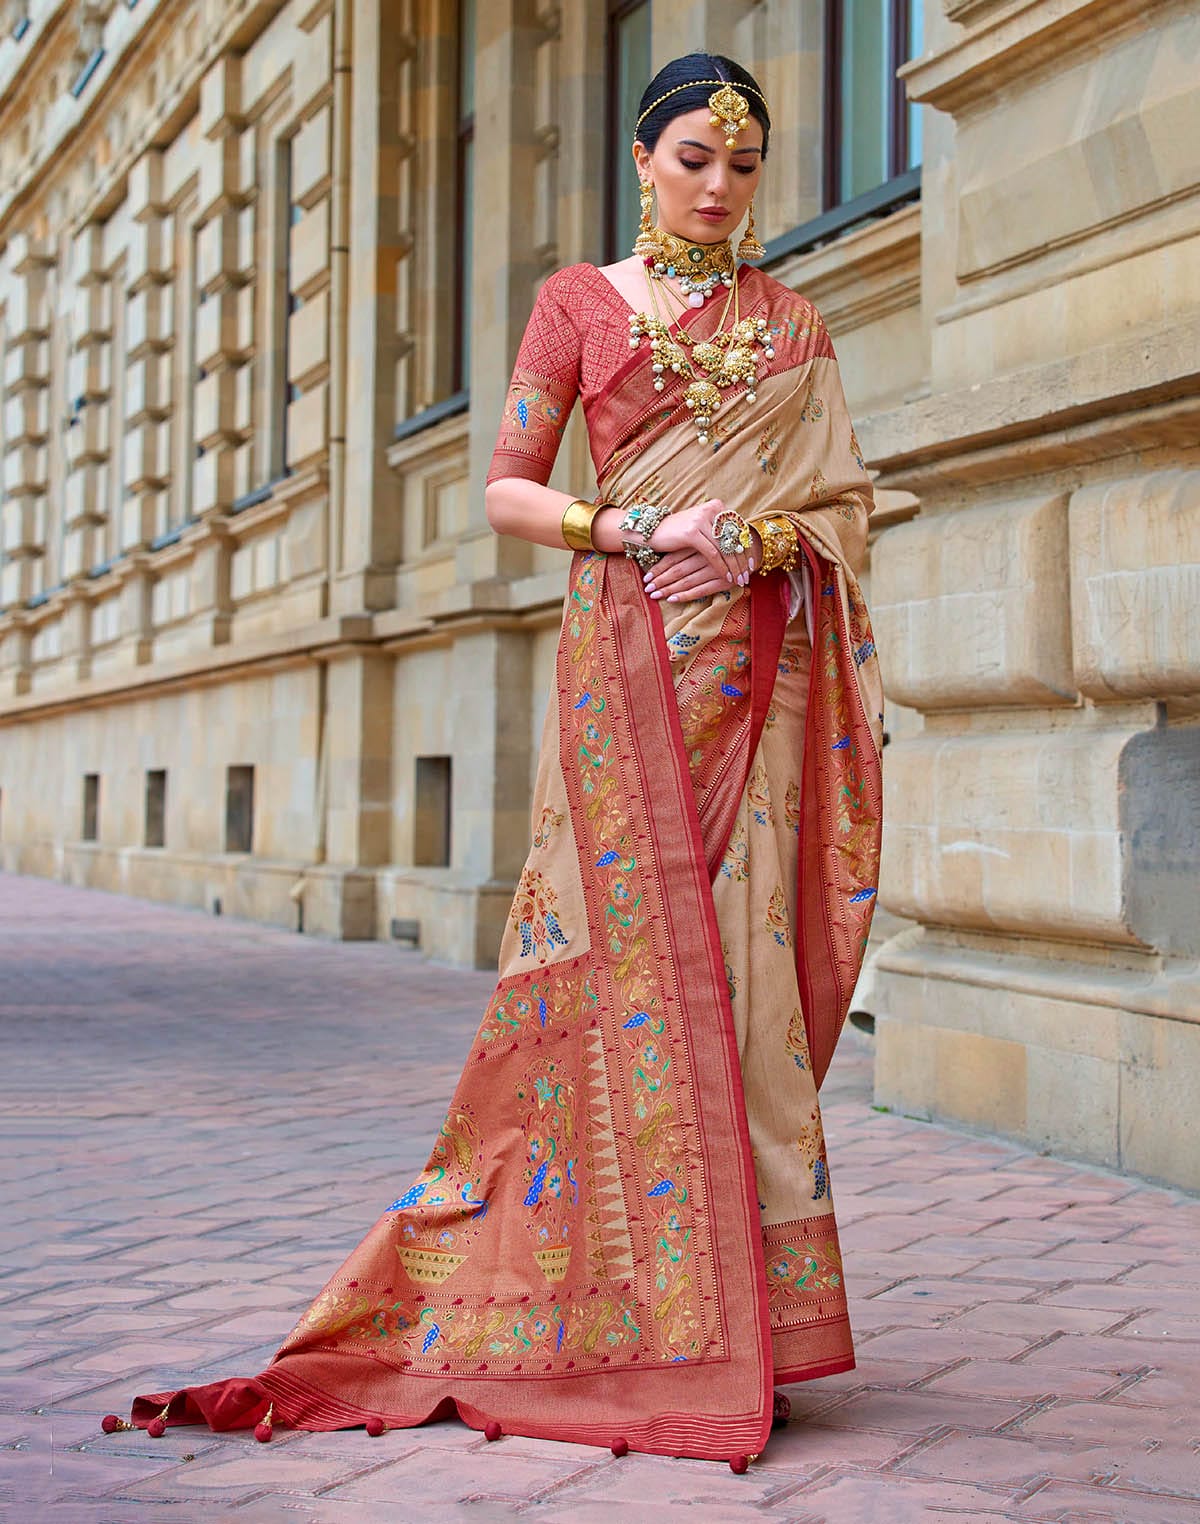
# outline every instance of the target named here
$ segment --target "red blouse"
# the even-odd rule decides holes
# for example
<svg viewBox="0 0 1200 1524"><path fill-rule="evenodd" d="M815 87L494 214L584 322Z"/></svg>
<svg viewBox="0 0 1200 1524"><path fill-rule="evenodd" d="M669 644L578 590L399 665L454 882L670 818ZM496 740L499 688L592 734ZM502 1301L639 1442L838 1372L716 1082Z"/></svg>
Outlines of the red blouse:
<svg viewBox="0 0 1200 1524"><path fill-rule="evenodd" d="M679 411L686 382L670 375L663 394L653 392L646 346L630 346L628 320L633 308L604 274L591 264L577 264L554 273L541 287L520 346L487 479L519 477L547 484L568 418L577 398L582 400L597 471L617 438L635 424L649 422L655 428ZM776 373L820 354L833 355L828 333L815 308L789 288L757 270L744 269L738 274L742 317L766 310L770 316L776 357L766 368ZM724 304L716 300L688 319L688 333L699 339L719 325ZM610 416L617 382L636 381L634 386L621 385L622 402Z"/></svg>

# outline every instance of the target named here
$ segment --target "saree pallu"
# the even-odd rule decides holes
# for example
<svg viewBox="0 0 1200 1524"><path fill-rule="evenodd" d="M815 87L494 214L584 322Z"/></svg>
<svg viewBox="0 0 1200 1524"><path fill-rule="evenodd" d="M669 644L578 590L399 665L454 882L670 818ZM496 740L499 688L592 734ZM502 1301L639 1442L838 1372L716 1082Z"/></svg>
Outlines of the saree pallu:
<svg viewBox="0 0 1200 1524"><path fill-rule="evenodd" d="M764 379L752 430L731 417L717 452L700 448L671 391L647 418L644 357L630 355L613 375L599 477L606 497L685 504L715 493L750 516L793 511L804 552L805 598L796 610L796 577L755 575L749 588L664 609L648 599L632 562L591 553L574 556L534 797L532 841L500 952L499 978L426 1169L390 1205L259 1376L136 1399L133 1420L248 1428L266 1414L295 1427L410 1426L456 1411L470 1426L663 1454L725 1459L761 1451L770 1432L773 1384L849 1369L853 1357L817 1096L858 972L873 905L879 834L878 712L868 626L837 522L859 533L867 501L814 501L808 453L762 465L764 430L802 428L801 410L838 407L815 393L812 355ZM827 427L813 434L812 451L829 466Z"/></svg>

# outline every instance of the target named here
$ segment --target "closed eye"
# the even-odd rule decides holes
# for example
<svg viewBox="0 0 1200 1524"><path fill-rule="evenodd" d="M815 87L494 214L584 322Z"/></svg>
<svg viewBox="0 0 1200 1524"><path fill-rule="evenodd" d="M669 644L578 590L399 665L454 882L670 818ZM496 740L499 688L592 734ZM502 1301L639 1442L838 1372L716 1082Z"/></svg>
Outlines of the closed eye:
<svg viewBox="0 0 1200 1524"><path fill-rule="evenodd" d="M706 167L706 161L696 161L680 160L682 167L692 171L700 170ZM731 166L735 172L742 175L753 174L758 166L754 165L745 166L736 164Z"/></svg>

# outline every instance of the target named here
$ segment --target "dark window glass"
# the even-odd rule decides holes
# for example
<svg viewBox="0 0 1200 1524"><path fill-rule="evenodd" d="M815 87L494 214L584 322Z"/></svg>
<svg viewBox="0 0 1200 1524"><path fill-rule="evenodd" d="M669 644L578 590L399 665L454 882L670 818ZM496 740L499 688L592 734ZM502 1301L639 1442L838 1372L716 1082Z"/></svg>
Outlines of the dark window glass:
<svg viewBox="0 0 1200 1524"><path fill-rule="evenodd" d="M166 770L147 770L146 777L144 844L148 847L162 847L165 843Z"/></svg>
<svg viewBox="0 0 1200 1524"><path fill-rule="evenodd" d="M902 82L895 77L898 68L921 49L921 0L826 0L826 34L825 208L841 205L879 187L920 163L919 114L907 102Z"/></svg>
<svg viewBox="0 0 1200 1524"><path fill-rule="evenodd" d="M414 863L419 866L450 866L451 856L451 758L447 756L416 757L414 836Z"/></svg>
<svg viewBox="0 0 1200 1524"><path fill-rule="evenodd" d="M229 766L227 773L225 835L225 851L250 853L253 849L254 797L254 766Z"/></svg>
<svg viewBox="0 0 1200 1524"><path fill-rule="evenodd" d="M84 774L82 825L81 840L93 842L98 839L98 820L100 776L94 773Z"/></svg>
<svg viewBox="0 0 1200 1524"><path fill-rule="evenodd" d="M607 84L608 88L606 174L606 256L610 261L622 258L631 253L639 222L638 184L631 148L641 95L652 75L651 60L651 0L610 0L607 48Z"/></svg>
<svg viewBox="0 0 1200 1524"><path fill-rule="evenodd" d="M457 206L456 253L456 352L454 388L457 392L469 386L472 310L472 245L473 235L476 0L459 0L459 62L456 161Z"/></svg>

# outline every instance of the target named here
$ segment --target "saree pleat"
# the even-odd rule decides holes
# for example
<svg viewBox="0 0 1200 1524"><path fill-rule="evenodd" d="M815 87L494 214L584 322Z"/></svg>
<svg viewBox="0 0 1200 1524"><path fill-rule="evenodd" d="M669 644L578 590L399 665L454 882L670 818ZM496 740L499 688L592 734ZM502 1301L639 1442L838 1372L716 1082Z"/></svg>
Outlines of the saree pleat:
<svg viewBox="0 0 1200 1524"><path fill-rule="evenodd" d="M748 472L757 512L793 514L805 553L804 577L755 576L749 588L667 608L648 600L632 562L588 553L573 559L533 805L532 843L500 950L499 978L428 1162L339 1269L261 1375L137 1399L133 1420L250 1427L270 1408L277 1421L319 1430L382 1420L407 1427L454 1411L477 1429L494 1420L507 1432L711 1459L759 1452L770 1432L772 1383L849 1369L853 1356L817 1093L843 1019L869 925L879 841L878 719L869 626L850 566L870 487L841 448L815 435L797 469L782 472L769 440L837 414L831 351L818 319L777 316L782 363L764 382L753 438L736 418L713 455L698 448L671 389L649 410L635 358L572 351L567 283L540 297L514 381L497 459L527 476L552 453L575 392L615 373L598 476L607 498L687 504L702 491L735 504ZM767 311L783 289L761 279L752 294ZM594 307L596 271L579 275Z"/></svg>

